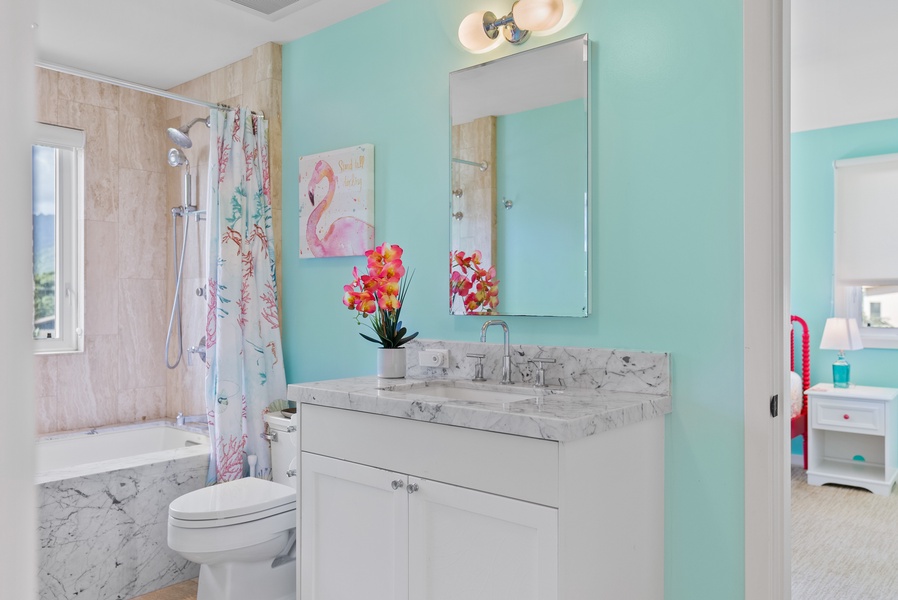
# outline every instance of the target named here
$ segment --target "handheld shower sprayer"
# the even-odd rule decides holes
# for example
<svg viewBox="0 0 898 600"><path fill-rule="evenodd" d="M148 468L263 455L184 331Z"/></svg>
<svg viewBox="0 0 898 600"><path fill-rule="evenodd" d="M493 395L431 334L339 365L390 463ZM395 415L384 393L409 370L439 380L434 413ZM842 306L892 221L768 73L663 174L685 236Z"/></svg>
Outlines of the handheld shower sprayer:
<svg viewBox="0 0 898 600"><path fill-rule="evenodd" d="M185 154L178 148L171 148L168 153L168 162L170 166L175 167L186 165L189 172L189 162Z"/></svg>
<svg viewBox="0 0 898 600"><path fill-rule="evenodd" d="M168 153L168 164L173 167L185 166L186 170L183 177L182 184L182 205L180 208L184 210L196 209L196 203L193 194L192 175L190 171L190 164L185 154L178 148L171 148Z"/></svg>

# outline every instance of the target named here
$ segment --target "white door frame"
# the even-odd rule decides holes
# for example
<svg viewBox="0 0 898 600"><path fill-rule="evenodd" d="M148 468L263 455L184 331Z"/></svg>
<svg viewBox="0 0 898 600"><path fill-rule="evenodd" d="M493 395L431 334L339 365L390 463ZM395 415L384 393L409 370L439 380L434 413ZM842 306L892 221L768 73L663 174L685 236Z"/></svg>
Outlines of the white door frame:
<svg viewBox="0 0 898 600"><path fill-rule="evenodd" d="M791 597L789 481L790 477L788 439L790 407L785 364L789 298L789 87L789 26L790 0L743 0L744 98L744 417L745 487L744 491L745 543L745 600L787 600ZM778 394L778 417L771 417L770 398Z"/></svg>
<svg viewBox="0 0 898 600"><path fill-rule="evenodd" d="M33 280L31 261L21 257L31 246L31 150L34 116L34 33L32 25L36 20L36 2L24 0L0 0L0 53L4 63L0 70L0 113L15 116L6 120L4 142L0 147L0 161L4 176L4 190L12 200L5 200L0 247L4 255L14 258L0 262L0 273L4 286L0 323L5 343L0 346L0 377L4 382L4 397L14 409L15 418L0 421L0 531L6 540L16 540L0 547L0 597L28 600L37 599L37 497L34 482L35 433L31 340L32 300L29 296Z"/></svg>

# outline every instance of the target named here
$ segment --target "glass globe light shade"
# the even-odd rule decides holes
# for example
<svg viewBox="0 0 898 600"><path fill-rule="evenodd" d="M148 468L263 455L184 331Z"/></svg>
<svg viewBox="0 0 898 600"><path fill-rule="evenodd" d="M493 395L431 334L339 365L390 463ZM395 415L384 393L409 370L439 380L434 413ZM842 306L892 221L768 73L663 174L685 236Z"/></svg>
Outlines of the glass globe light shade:
<svg viewBox="0 0 898 600"><path fill-rule="evenodd" d="M512 12L515 24L520 30L541 31L549 29L558 24L562 17L564 8L563 0L518 0L512 8Z"/></svg>
<svg viewBox="0 0 898 600"><path fill-rule="evenodd" d="M473 53L483 53L493 49L501 43L501 38L491 39L485 32L483 26L483 18L486 12L485 11L471 13L464 18L461 23L458 30L458 38L462 45L469 51Z"/></svg>

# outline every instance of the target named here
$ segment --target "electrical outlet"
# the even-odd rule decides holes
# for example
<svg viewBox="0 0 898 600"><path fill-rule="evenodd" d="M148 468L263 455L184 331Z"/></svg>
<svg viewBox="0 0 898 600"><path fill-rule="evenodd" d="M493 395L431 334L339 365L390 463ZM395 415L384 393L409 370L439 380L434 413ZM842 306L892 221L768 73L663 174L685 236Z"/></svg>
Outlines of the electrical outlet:
<svg viewBox="0 0 898 600"><path fill-rule="evenodd" d="M419 351L419 365L427 367L448 367L449 361L449 351L445 349L429 349L425 350Z"/></svg>

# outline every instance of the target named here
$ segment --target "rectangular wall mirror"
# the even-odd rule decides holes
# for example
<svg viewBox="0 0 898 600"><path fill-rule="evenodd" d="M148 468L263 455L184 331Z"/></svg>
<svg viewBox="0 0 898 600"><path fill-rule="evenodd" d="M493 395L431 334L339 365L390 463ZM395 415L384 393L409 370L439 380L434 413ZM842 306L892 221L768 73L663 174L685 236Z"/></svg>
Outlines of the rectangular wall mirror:
<svg viewBox="0 0 898 600"><path fill-rule="evenodd" d="M582 317L588 315L589 261L589 43L583 35L450 73L451 166L450 233L450 313L457 315L517 315Z"/></svg>

